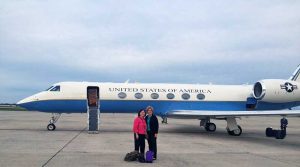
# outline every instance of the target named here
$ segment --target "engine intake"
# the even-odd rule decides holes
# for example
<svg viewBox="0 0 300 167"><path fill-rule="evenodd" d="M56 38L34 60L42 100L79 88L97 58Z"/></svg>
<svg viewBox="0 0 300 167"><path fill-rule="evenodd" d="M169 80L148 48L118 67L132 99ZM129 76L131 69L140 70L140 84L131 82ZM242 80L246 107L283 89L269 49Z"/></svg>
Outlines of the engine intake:
<svg viewBox="0 0 300 167"><path fill-rule="evenodd" d="M258 100L265 101L263 102L279 103L292 102L299 101L300 99L300 92L299 92L297 84L300 84L297 82L289 80L271 79L265 79L267 80L262 80L255 83L253 87L253 97Z"/></svg>
<svg viewBox="0 0 300 167"><path fill-rule="evenodd" d="M254 85L253 91L253 95L257 100L261 100L265 95L266 92L265 85L264 85L260 82L256 82Z"/></svg>

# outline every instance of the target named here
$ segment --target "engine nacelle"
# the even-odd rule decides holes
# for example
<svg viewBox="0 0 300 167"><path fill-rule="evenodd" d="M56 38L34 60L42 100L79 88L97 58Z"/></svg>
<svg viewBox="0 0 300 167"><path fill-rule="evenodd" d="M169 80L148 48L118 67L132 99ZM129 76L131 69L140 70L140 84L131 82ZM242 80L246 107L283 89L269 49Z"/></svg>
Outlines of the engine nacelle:
<svg viewBox="0 0 300 167"><path fill-rule="evenodd" d="M264 102L279 103L291 102L300 101L300 92L298 88L299 86L299 82L289 80L273 79L265 79L267 80L262 80L255 83L253 87L253 97Z"/></svg>

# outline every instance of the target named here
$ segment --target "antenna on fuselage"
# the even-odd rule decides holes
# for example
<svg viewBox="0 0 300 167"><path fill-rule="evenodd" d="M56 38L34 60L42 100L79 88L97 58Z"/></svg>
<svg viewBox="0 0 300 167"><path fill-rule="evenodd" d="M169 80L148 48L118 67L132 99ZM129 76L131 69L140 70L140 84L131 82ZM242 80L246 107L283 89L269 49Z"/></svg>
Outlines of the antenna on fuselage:
<svg viewBox="0 0 300 167"><path fill-rule="evenodd" d="M130 82L130 79L129 79L125 81L126 84Z"/></svg>

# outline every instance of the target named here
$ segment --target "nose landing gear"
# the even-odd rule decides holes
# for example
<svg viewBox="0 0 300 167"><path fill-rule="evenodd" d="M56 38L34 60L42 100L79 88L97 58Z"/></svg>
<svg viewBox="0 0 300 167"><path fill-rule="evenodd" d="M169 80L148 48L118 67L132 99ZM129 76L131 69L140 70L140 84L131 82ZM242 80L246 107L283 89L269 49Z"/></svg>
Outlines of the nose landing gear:
<svg viewBox="0 0 300 167"><path fill-rule="evenodd" d="M54 131L56 128L55 123L57 122L61 115L61 113L52 113L52 116L50 120L48 125L47 126L47 130L52 131Z"/></svg>

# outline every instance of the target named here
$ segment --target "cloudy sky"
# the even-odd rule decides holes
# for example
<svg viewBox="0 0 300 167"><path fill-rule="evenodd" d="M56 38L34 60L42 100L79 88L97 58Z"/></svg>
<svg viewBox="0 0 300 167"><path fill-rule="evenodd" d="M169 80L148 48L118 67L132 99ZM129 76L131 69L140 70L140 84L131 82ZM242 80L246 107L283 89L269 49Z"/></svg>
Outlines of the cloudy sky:
<svg viewBox="0 0 300 167"><path fill-rule="evenodd" d="M263 78L288 78L300 62L300 1L294 0L221 1L182 0L158 1L149 0L123 1L116 0L98 1L87 1L65 0L55 1L49 0L37 1L1 0L0 8L0 102L15 102L27 96L45 89L54 83L62 81L84 81L123 82L127 80L142 82L195 83L236 84L252 83Z"/></svg>

